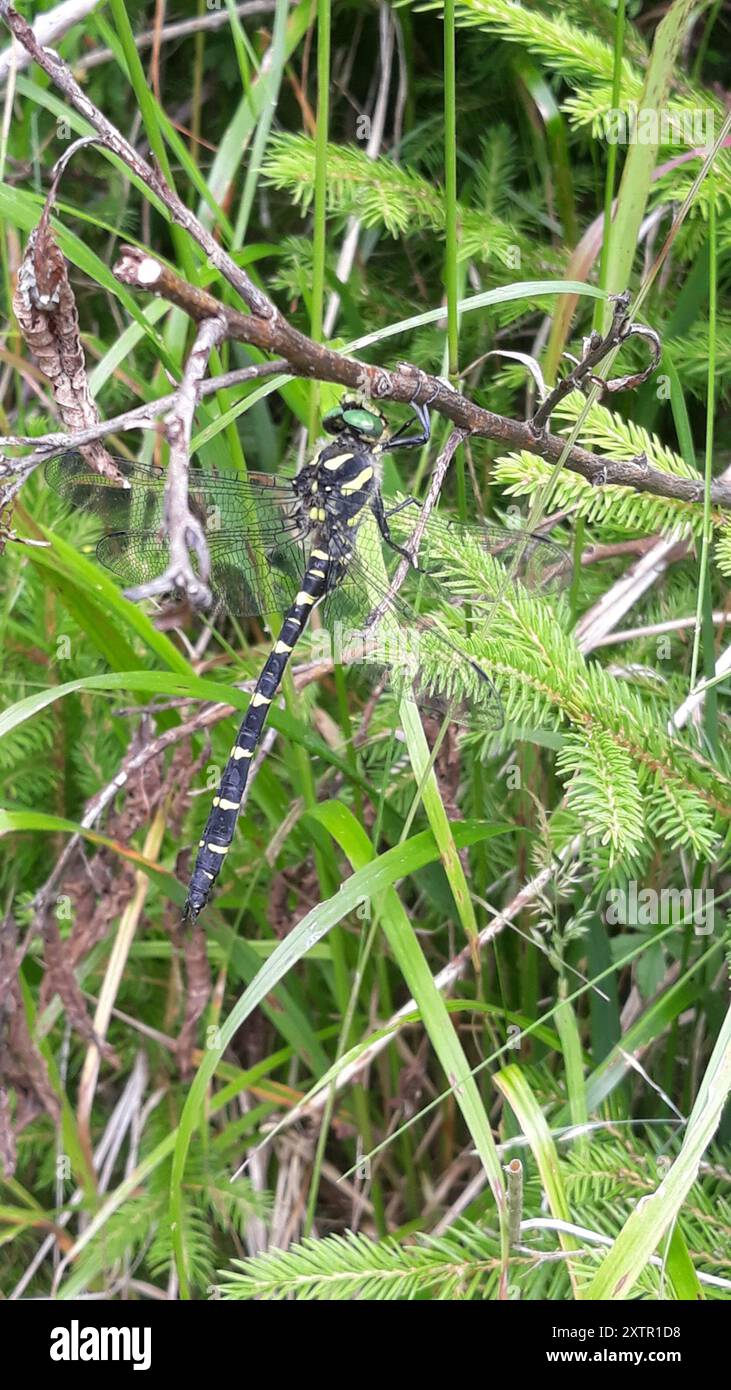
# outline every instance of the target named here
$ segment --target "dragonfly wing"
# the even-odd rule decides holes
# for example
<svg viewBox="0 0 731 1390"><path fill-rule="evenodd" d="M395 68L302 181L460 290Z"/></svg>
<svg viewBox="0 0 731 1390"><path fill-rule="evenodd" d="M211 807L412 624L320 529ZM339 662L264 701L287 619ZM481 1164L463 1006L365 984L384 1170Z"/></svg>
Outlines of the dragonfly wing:
<svg viewBox="0 0 731 1390"><path fill-rule="evenodd" d="M259 533L260 548L256 548L254 537L239 533L221 533L209 547L211 563L210 587L216 602L222 603L232 615L249 616L285 611L299 590L306 563L304 546L298 533L279 532L276 536ZM136 587L155 579L164 573L169 561L169 544L157 531L112 532L99 541L95 552L99 561L121 579L126 587Z"/></svg>
<svg viewBox="0 0 731 1390"><path fill-rule="evenodd" d="M535 532L489 524L474 525L432 514L427 519L419 545L419 564L437 576L447 577L457 555L463 564L473 556L478 562L472 598L491 600L503 586L505 577L542 592L556 592L570 580L573 556L565 548ZM389 526L395 541L406 546L421 522L423 508L413 501L389 517ZM480 569L479 560L489 561Z"/></svg>
<svg viewBox="0 0 731 1390"><path fill-rule="evenodd" d="M52 459L45 466L44 475L46 484L74 509L93 514L104 529L115 530L132 529L136 527L152 529L159 524L162 516L162 502L164 479L161 469L131 464L121 459L114 460L123 481L119 482L100 475L77 453L67 453Z"/></svg>
<svg viewBox="0 0 731 1390"><path fill-rule="evenodd" d="M96 515L105 531L154 531L164 523L165 470L117 458L113 459L123 481L102 477L77 453L67 453L52 459L45 467L46 483L71 506ZM232 473L220 476L194 468L189 473L189 498L191 509L208 533L255 528L271 532L283 527L289 528L299 512L299 504L290 483L267 474L249 474L244 478Z"/></svg>
<svg viewBox="0 0 731 1390"><path fill-rule="evenodd" d="M499 729L504 721L502 702L489 675L470 654L468 633L463 646L458 637L447 633L428 612L425 602L444 595L431 581L420 576L422 607L420 611L400 595L390 595L387 581L375 574L372 566L357 552L347 561L347 575L324 602L323 617L334 642L334 655L348 663L358 661L370 681L387 680L398 696L413 700L422 711L484 729ZM366 626L375 609L380 616L373 626Z"/></svg>
<svg viewBox="0 0 731 1390"><path fill-rule="evenodd" d="M211 561L210 587L217 601L222 602L231 613L243 616L281 611L287 607L297 591L305 563L302 543L307 528L301 518L299 502L291 484L267 474L219 476L192 468L189 477L190 508L205 529ZM163 535L165 472L159 468L115 458L121 480L102 477L77 453L67 453L48 462L45 473L47 483L70 505L94 516L107 533L97 545L97 558L130 588L150 582L164 573L169 562L169 546Z"/></svg>
<svg viewBox="0 0 731 1390"><path fill-rule="evenodd" d="M224 535L210 545L211 565L211 587L214 594L232 614L243 616L261 614L284 613L293 602L302 585L307 562L306 548L299 528L292 527L291 532L238 534Z"/></svg>

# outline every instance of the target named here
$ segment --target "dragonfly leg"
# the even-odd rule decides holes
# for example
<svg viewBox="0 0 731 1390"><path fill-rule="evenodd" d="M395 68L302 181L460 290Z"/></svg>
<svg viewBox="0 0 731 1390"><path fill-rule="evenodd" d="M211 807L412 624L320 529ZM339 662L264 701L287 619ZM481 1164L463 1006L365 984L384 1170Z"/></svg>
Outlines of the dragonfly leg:
<svg viewBox="0 0 731 1390"><path fill-rule="evenodd" d="M415 448L422 447L429 442L431 435L430 423L428 409L424 406L412 402L411 407L421 427L418 433L411 435L405 435L405 431L410 427L410 422L404 423L381 447L385 453L401 447Z"/></svg>
<svg viewBox="0 0 731 1390"><path fill-rule="evenodd" d="M412 567L418 571L422 570L412 553L407 549L396 542L392 537L388 523L388 518L408 505L415 503L415 499L409 498L386 513L381 495L377 493L373 502L373 512L381 534L386 544L397 553L407 560Z"/></svg>
<svg viewBox="0 0 731 1390"><path fill-rule="evenodd" d="M389 518L397 514L410 506L418 506L420 505L416 498L412 497L408 497L392 508L385 509L384 514L385 518Z"/></svg>

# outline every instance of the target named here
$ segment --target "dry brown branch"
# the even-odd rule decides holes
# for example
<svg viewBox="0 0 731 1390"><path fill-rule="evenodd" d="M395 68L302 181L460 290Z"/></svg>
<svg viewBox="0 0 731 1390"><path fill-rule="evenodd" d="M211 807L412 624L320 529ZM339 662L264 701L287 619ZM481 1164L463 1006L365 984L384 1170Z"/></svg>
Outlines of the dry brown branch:
<svg viewBox="0 0 731 1390"><path fill-rule="evenodd" d="M121 160L146 187L160 208L167 211L172 222L185 230L201 246L211 265L227 279L253 314L268 318L272 317L285 322L279 312L265 294L256 287L244 270L240 268L167 183L159 171L143 158L90 99L75 79L69 66L56 52L41 47L31 27L6 0L0 0L0 15L13 35L71 103L97 132L101 143Z"/></svg>
<svg viewBox="0 0 731 1390"><path fill-rule="evenodd" d="M577 389L581 390L589 384L598 386L602 394L637 388L647 380L659 364L661 353L660 339L654 331L646 326L632 321L629 316L630 295L627 291L613 297L614 310L611 324L606 334L602 335L595 331L585 340L581 359L575 362L573 369L558 383L542 402L532 418L531 424L536 433L542 433L560 402ZM595 372L614 349L618 348L632 336L639 336L649 343L651 354L649 364L643 371L610 379L604 379Z"/></svg>
<svg viewBox="0 0 731 1390"><path fill-rule="evenodd" d="M209 292L188 284L183 278L157 258L136 248L123 246L121 256L112 271L121 282L138 290L151 292L175 304L197 322L221 312L226 320L228 337L286 357L294 374L328 381L366 393L374 399L421 405L438 411L464 432L501 443L511 450L527 450L557 464L567 444L561 436L536 433L532 421L517 421L477 406L443 380L403 361L391 370L346 357L288 328L283 333L279 321L248 316L221 304ZM594 485L628 486L637 491L699 504L703 497L703 479L690 479L655 470L644 457L617 461L597 455L576 445L569 450L565 466ZM731 507L731 487L723 483L712 483L711 498L715 505Z"/></svg>
<svg viewBox="0 0 731 1390"><path fill-rule="evenodd" d="M21 459L0 456L0 479L15 478L13 491L17 491L34 469L50 457L63 452L81 450L84 445L114 434L135 430L158 430L159 418L173 407L178 393L170 393L151 402L145 402L105 421L101 421L70 433L55 432L37 436L11 435L0 436L0 449L28 447L32 450ZM258 380L262 380L292 370L283 358L240 368L200 381L198 396L202 398Z"/></svg>

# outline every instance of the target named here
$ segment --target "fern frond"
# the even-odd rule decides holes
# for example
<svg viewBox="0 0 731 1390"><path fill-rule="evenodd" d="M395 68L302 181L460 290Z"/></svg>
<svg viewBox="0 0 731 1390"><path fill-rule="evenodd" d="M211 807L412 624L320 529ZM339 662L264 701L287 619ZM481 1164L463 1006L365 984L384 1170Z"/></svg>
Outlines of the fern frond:
<svg viewBox="0 0 731 1390"><path fill-rule="evenodd" d="M454 526L428 531L428 568L450 594L471 601L472 630L466 634L462 605L451 603L439 616L458 646L498 683L509 720L515 723L569 727L568 742L557 763L560 774L570 777L568 792L569 809L600 848L607 848L609 868L621 859L635 859L641 852L643 833L648 831L675 846L688 845L699 858L712 858L717 844L719 808L726 817L731 809L731 782L721 767L702 763L695 751L667 733L669 705L655 693L637 690L593 661L588 663L562 625L560 604L518 583L506 583L505 572L493 554L477 543L473 533ZM450 694L473 696L475 692L456 688L462 677L457 665L443 680ZM411 523L408 509L394 517L395 528L405 538ZM490 749L490 736L470 735L471 744ZM434 652L434 680L438 682L443 653Z"/></svg>
<svg viewBox="0 0 731 1390"><path fill-rule="evenodd" d="M395 238L428 229L443 235L445 225L444 190L418 173L383 156L373 161L361 150L351 146L331 144L328 148L328 206L331 213L354 215L367 227L383 227ZM487 208L462 207L459 214L461 227L460 256L464 259L496 260L505 266L513 263L517 244L522 259L530 259L534 248L516 226L490 214ZM313 200L315 182L315 146L313 140L303 135L281 135L272 140L264 169L265 176L275 187L287 190L297 204L305 211Z"/></svg>
<svg viewBox="0 0 731 1390"><path fill-rule="evenodd" d="M683 385L697 397L704 401L707 392L709 347L709 329L707 321L700 321L679 340L670 340L669 345L675 349L675 358ZM714 355L716 390L724 397L731 388L731 313L719 313L714 340L715 348Z"/></svg>
<svg viewBox="0 0 731 1390"><path fill-rule="evenodd" d="M602 82L586 87L576 84L575 94L564 101L562 107L574 129L586 129L596 140L615 138L626 144L633 139L642 137L643 129L641 122L653 121L650 129L645 125L645 136L657 136L659 149L668 153L679 150L707 146L722 123L723 111L716 97L702 89L691 89L683 93L676 93L663 109L655 124L654 113L638 115L640 92L633 78L623 82L618 109L614 101L611 83ZM671 170L668 175L672 182L679 170Z"/></svg>
<svg viewBox="0 0 731 1390"><path fill-rule="evenodd" d="M674 778L663 778L648 796L646 802L648 825L658 839L663 839L674 849L687 848L699 859L712 859L718 845L718 833L714 826L711 809L693 788Z"/></svg>

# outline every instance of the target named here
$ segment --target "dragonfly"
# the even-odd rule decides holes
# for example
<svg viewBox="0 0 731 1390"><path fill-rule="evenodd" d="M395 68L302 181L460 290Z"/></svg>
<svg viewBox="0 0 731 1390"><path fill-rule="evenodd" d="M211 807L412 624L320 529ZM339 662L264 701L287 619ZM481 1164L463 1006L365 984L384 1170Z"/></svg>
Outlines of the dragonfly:
<svg viewBox="0 0 731 1390"><path fill-rule="evenodd" d="M195 922L209 900L232 840L249 776L271 705L278 697L287 666L317 608L325 631L338 637L338 651L368 667L372 677L385 675L401 694L426 710L495 731L503 725L503 705L491 677L469 653L469 632L500 595L511 570L530 583L566 572L565 549L533 533L500 526L474 525L422 514L421 504L410 496L388 508L381 489L383 455L400 448L422 448L431 438L428 410L414 404L415 419L391 433L385 416L369 399L349 393L323 417L322 428L329 439L292 479L260 473L218 475L195 467L189 473L189 506L205 529L210 561L209 587L215 601L234 616L278 614L281 624L260 673L215 794L198 849L184 908L184 919ZM120 480L99 475L78 453L64 453L46 463L45 480L71 507L91 512L105 530L96 547L96 557L130 589L165 573L170 551L163 529L165 469L114 458ZM443 559L455 549L475 548L494 562L495 579L472 603L452 600L449 626L431 611L445 596L440 576ZM408 598L391 583L392 570L407 560ZM419 535L418 560L407 542Z"/></svg>

